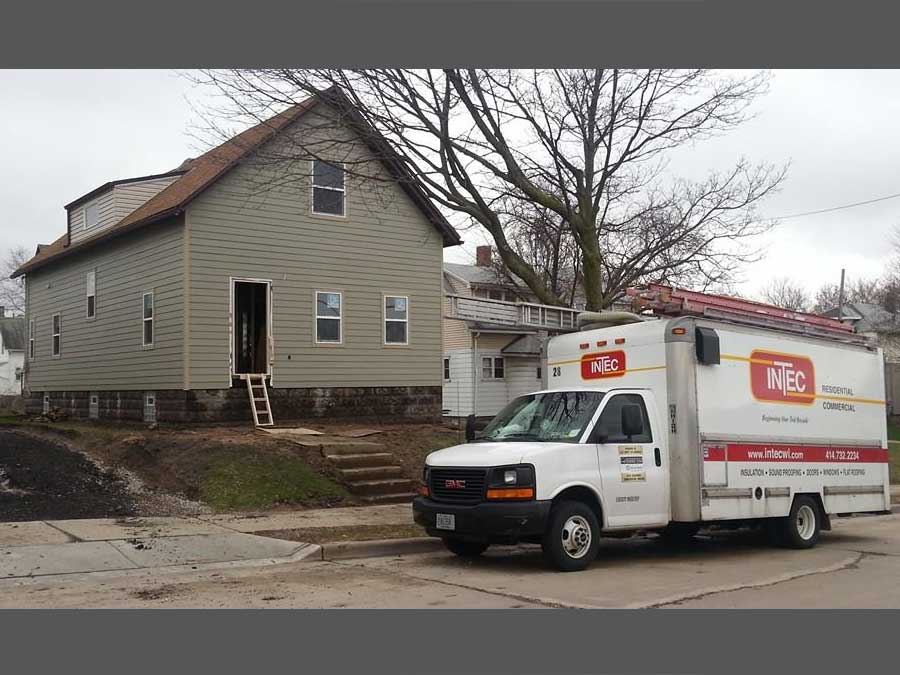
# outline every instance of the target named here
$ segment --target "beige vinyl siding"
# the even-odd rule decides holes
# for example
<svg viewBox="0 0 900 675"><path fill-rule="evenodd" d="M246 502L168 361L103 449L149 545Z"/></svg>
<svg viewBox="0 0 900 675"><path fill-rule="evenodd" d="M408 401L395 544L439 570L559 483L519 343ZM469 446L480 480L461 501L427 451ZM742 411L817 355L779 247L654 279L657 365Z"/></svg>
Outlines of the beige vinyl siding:
<svg viewBox="0 0 900 675"><path fill-rule="evenodd" d="M363 386L440 386L442 381L441 342L441 288L442 237L398 186L382 184L375 188L348 175L346 217L312 216L310 206L311 188L307 168L297 181L260 191L256 185L267 183L266 168L243 165L231 171L189 205L187 212L189 261L190 319L189 325L190 381L192 388L218 388L230 386L230 339L229 330L230 276L272 281L274 356L272 384L277 388ZM342 345L315 345L314 294L316 290L342 292ZM383 345L383 295L403 295L409 298L409 346ZM302 134L303 119L295 127Z"/></svg>
<svg viewBox="0 0 900 675"><path fill-rule="evenodd" d="M130 183L115 186L93 199L71 208L68 214L72 243L77 243L92 236L109 227L113 226L178 178L174 176ZM96 225L87 230L83 229L85 208L95 203L99 209L99 219Z"/></svg>
<svg viewBox="0 0 900 675"><path fill-rule="evenodd" d="M179 176L168 177L122 184L114 187L114 208L117 222L125 217L176 180Z"/></svg>
<svg viewBox="0 0 900 675"><path fill-rule="evenodd" d="M72 208L68 213L72 243L76 243L93 236L102 230L113 225L120 219L116 214L113 191L109 191L89 201ZM96 204L99 210L99 218L96 225L84 230L84 211L88 206Z"/></svg>
<svg viewBox="0 0 900 675"><path fill-rule="evenodd" d="M463 321L443 318L443 351L468 347L471 343L471 334L465 322ZM455 295L470 296L472 291L465 283L445 273L443 277L446 293ZM443 316L446 317L450 312L450 299L445 297L443 301Z"/></svg>
<svg viewBox="0 0 900 675"><path fill-rule="evenodd" d="M35 319L35 359L29 362L27 382L32 391L181 389L183 385L182 362L183 326L182 224L173 222L152 225L129 235L72 255L27 276L29 319ZM142 347L142 295L152 290L155 296L155 343L152 349ZM85 315L86 272L96 269L96 317L88 320ZM61 314L61 355L51 356L51 316Z"/></svg>

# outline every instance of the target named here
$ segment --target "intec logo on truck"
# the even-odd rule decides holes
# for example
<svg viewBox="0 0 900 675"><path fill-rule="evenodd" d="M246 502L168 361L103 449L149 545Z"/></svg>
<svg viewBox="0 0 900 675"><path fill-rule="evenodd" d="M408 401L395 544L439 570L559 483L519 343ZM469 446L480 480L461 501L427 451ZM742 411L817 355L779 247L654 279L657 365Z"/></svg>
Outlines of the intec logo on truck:
<svg viewBox="0 0 900 675"><path fill-rule="evenodd" d="M593 379L624 376L626 369L626 356L624 351L620 350L605 352L584 355L581 359L581 374L583 379Z"/></svg>
<svg viewBox="0 0 900 675"><path fill-rule="evenodd" d="M758 400L763 401L809 405L815 401L815 377L813 363L809 357L754 349L750 356L750 371L752 394Z"/></svg>

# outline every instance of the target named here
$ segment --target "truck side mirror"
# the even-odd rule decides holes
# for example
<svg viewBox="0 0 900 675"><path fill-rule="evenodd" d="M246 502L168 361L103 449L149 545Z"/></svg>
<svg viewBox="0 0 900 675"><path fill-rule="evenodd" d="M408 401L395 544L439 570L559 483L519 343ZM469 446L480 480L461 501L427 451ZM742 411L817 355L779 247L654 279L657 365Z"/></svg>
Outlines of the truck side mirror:
<svg viewBox="0 0 900 675"><path fill-rule="evenodd" d="M695 344L698 363L713 365L720 363L720 352L719 337L715 330L711 328L699 326L695 328Z"/></svg>
<svg viewBox="0 0 900 675"><path fill-rule="evenodd" d="M622 406L621 413L621 423L623 435L629 439L634 436L643 435L644 428L643 421L643 417L640 406L635 404L627 404Z"/></svg>

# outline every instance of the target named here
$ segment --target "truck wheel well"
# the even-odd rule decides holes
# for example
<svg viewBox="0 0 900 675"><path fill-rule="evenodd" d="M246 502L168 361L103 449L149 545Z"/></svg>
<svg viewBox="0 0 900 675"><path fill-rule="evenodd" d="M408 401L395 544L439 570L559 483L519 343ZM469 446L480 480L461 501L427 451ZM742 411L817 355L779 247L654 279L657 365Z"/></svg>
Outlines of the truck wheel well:
<svg viewBox="0 0 900 675"><path fill-rule="evenodd" d="M596 494L590 489L584 486L574 486L565 489L554 497L552 501L553 506L562 501L577 501L587 504L593 511L596 516L602 529L603 526L603 518L602 507Z"/></svg>
<svg viewBox="0 0 900 675"><path fill-rule="evenodd" d="M821 524L820 528L825 531L831 530L831 523L829 515L826 513L822 497L819 493L795 493L792 498L795 499L801 496L809 497L815 501L818 507L821 520Z"/></svg>

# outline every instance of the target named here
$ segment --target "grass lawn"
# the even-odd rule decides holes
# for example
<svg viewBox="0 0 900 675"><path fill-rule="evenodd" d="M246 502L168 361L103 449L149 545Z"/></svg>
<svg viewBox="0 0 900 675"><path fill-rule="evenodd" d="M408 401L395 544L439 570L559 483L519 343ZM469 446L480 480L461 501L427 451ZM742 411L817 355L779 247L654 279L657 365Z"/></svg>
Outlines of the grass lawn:
<svg viewBox="0 0 900 675"><path fill-rule="evenodd" d="M218 458L209 465L200 482L200 499L218 511L263 509L278 505L300 504L340 498L347 494L343 488L313 469L300 457L284 455L257 455L248 457L236 456Z"/></svg>

